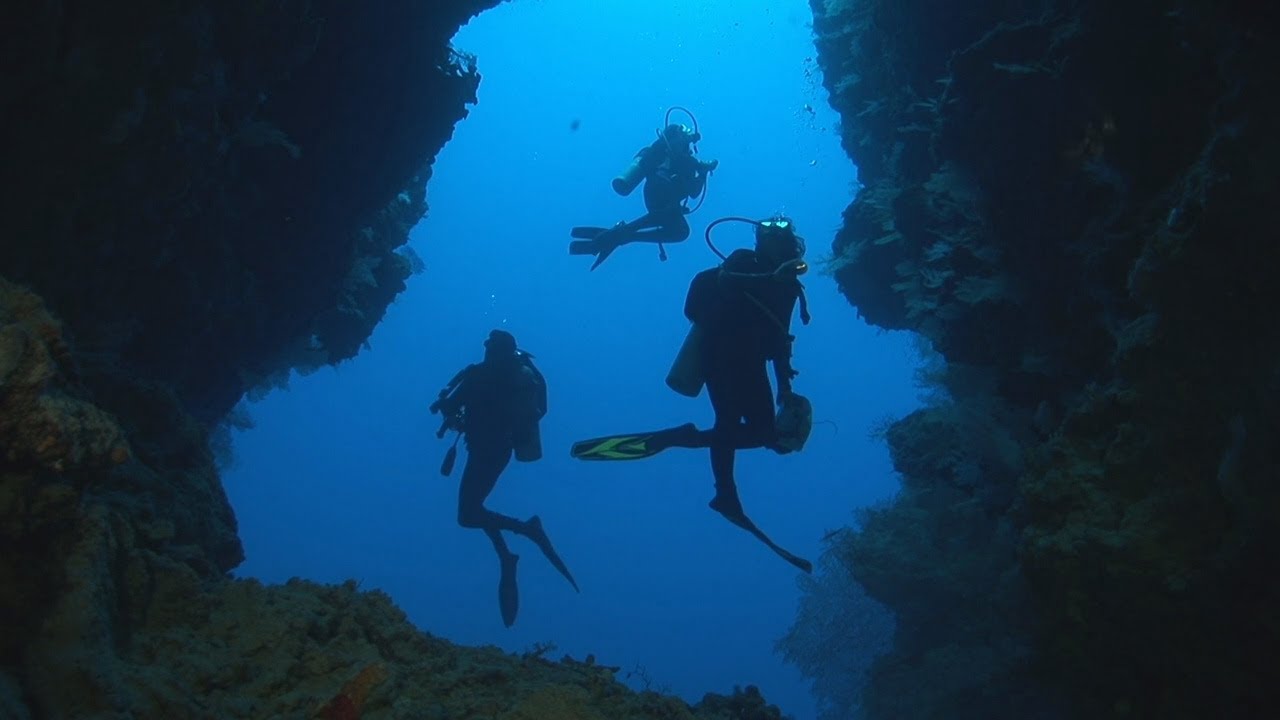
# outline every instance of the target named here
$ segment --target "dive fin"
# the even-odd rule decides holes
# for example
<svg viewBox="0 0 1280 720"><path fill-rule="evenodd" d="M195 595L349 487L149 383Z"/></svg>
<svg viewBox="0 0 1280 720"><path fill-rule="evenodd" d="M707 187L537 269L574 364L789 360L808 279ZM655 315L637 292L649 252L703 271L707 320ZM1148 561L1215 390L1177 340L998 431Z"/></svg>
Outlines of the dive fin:
<svg viewBox="0 0 1280 720"><path fill-rule="evenodd" d="M619 246L619 244L611 244L605 246L601 249L598 249L596 259L590 268L591 271L599 267Z"/></svg>
<svg viewBox="0 0 1280 720"><path fill-rule="evenodd" d="M577 240L569 242L569 255L593 255L597 254L599 245L593 240Z"/></svg>
<svg viewBox="0 0 1280 720"><path fill-rule="evenodd" d="M673 428L649 432L614 435L575 442L571 448L571 457L583 460L600 461L636 460L650 457L679 443L680 439L684 438L687 445L692 447L692 441L697 432L696 427L691 423Z"/></svg>
<svg viewBox="0 0 1280 720"><path fill-rule="evenodd" d="M539 517L535 515L527 523L526 536L536 544L550 562L568 581L572 585L576 592L580 592L577 584L566 565L555 550L543 528Z"/></svg>
<svg viewBox="0 0 1280 720"><path fill-rule="evenodd" d="M512 553L500 556L501 572L499 587L499 604L504 625L509 628L514 624L518 610L518 588L516 580L516 567L518 556Z"/></svg>
<svg viewBox="0 0 1280 720"><path fill-rule="evenodd" d="M579 226L572 228L570 233L571 237L581 239L595 239L612 228L589 226Z"/></svg>
<svg viewBox="0 0 1280 720"><path fill-rule="evenodd" d="M749 532L790 564L807 573L812 573L812 563L792 553L778 545L773 541L750 520L742 510L740 503L720 502L721 498L718 494L709 504L711 508L735 525Z"/></svg>
<svg viewBox="0 0 1280 720"><path fill-rule="evenodd" d="M578 459L595 461L618 460L635 460L650 457L657 452L646 443L651 434L644 433L640 434L629 434L597 438L575 442L571 449L571 456Z"/></svg>
<svg viewBox="0 0 1280 720"><path fill-rule="evenodd" d="M594 270L598 267L619 247L627 242L626 238L631 235L626 229L625 223L620 223L614 227L607 229L603 232L598 234L593 241L596 249L596 259L589 270Z"/></svg>
<svg viewBox="0 0 1280 720"><path fill-rule="evenodd" d="M616 239L607 239L619 231L625 230L626 222L620 222L613 227L608 228L593 226L578 226L571 229L571 236L579 239L569 243L569 255L596 255L596 259L590 269L593 270L600 266L623 242Z"/></svg>

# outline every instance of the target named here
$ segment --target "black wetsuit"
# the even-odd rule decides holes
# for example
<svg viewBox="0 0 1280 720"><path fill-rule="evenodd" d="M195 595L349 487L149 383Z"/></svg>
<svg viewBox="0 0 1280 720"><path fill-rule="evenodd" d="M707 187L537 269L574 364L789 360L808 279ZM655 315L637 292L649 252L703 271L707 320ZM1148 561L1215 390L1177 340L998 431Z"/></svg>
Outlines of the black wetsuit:
<svg viewBox="0 0 1280 720"><path fill-rule="evenodd" d="M773 269L752 250L737 250L720 267L700 272L692 281L686 298L685 313L688 319L703 328L703 360L707 388L716 418L712 431L700 433L700 445L711 447L711 460L718 498L738 502L733 472L735 450L770 446L776 439L774 396L767 373L766 362L773 361L779 393L790 392L792 378L790 320L801 292L801 284L794 278L742 277L735 274L768 275Z"/></svg>
<svg viewBox="0 0 1280 720"><path fill-rule="evenodd" d="M540 392L539 382L532 371L517 359L479 363L469 368L459 392L466 419L464 433L468 457L463 470L458 496L458 522L462 527L483 529L501 556L509 551L499 531L524 532L525 524L517 519L488 510L484 504L511 459L518 430L541 417L537 399Z"/></svg>
<svg viewBox="0 0 1280 720"><path fill-rule="evenodd" d="M665 243L684 241L690 233L683 202L701 193L711 164L702 162L690 154L671 151L664 140L660 139L638 153L646 168L643 195L647 214L624 225L623 232L616 237L623 242L641 241Z"/></svg>
<svg viewBox="0 0 1280 720"><path fill-rule="evenodd" d="M460 411L462 430L466 442L467 456L459 488L457 520L462 527L481 529L491 541L500 561L499 603L504 623L509 627L514 623L518 608L518 591L515 577L517 557L508 547L501 531L515 532L531 540L576 590L577 583L551 543L537 514L524 521L489 510L484 504L513 456L522 462L541 458L541 443L536 426L547 410L546 382L525 354L512 351L511 355L486 353L485 362L467 367L451 385L460 383L451 398L450 416Z"/></svg>

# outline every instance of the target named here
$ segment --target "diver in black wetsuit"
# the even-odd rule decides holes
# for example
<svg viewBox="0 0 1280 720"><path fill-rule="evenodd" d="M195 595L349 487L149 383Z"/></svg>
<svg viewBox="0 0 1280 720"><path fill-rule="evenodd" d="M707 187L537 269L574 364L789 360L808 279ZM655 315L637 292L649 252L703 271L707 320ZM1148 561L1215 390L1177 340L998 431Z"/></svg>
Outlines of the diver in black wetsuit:
<svg viewBox="0 0 1280 720"><path fill-rule="evenodd" d="M760 222L733 218L756 224L756 248L733 251L720 266L696 274L686 295L685 314L694 326L668 381L674 390L695 397L705 382L715 414L714 428L700 431L692 424L656 431L611 436L576 442L571 455L583 460L625 460L645 458L672 447L709 448L716 493L708 505L727 519L757 536L792 564L809 573L812 564L778 547L744 514L734 476L736 450L767 447L784 454L801 448L811 427L811 410L807 400L792 391L791 349L790 319L798 302L804 323L810 321L798 276L808 269L803 260L804 246L789 218L780 217ZM767 364L772 361L777 387L776 400L783 413L774 415L775 395L768 376ZM778 425L779 416L789 423L784 433Z"/></svg>
<svg viewBox="0 0 1280 720"><path fill-rule="evenodd" d="M774 396L766 369L771 360L777 385L776 402L781 407L793 396L792 340L789 322L803 291L797 276L803 251L789 219L777 218L757 225L755 250L737 249L721 265L695 275L686 297L685 316L704 333L700 341L702 371L716 418L712 431L701 434L694 447L709 446L716 491L711 507L733 522L744 517L733 474L736 450L774 446L779 436L775 425Z"/></svg>
<svg viewBox="0 0 1280 720"><path fill-rule="evenodd" d="M491 541L500 561L499 603L504 623L508 628L514 623L518 608L518 593L516 581L516 555L509 550L501 530L523 535L533 541L577 591L578 586L551 544L537 515L523 521L487 509L484 504L513 455L519 461L530 462L541 458L541 447L538 423L547 409L545 380L533 364L530 355L519 350L513 335L501 330L493 330L486 341L484 362L469 365L457 374L430 409L444 418L438 437L451 429L466 439L467 456L459 489L458 522L462 527L482 529ZM457 442L446 455L442 473L447 475L452 471Z"/></svg>
<svg viewBox="0 0 1280 720"><path fill-rule="evenodd" d="M612 181L613 188L620 195L629 195L642 180L646 213L632 222L620 222L611 228L585 226L572 228L571 236L578 239L570 243L570 254L597 256L591 270L599 266L619 246L633 242L650 242L659 244L660 256L665 259L664 243L681 242L689 236L690 228L684 216L691 211L685 203L703 192L708 174L718 167L718 161L703 162L694 156L693 144L702 137L696 130L680 124L668 123L653 143L639 151L626 171Z"/></svg>

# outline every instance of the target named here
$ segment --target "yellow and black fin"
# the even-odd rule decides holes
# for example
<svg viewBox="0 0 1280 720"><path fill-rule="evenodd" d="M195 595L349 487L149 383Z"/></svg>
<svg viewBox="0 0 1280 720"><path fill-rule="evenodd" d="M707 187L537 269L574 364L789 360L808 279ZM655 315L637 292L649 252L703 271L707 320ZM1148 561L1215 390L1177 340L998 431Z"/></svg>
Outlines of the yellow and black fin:
<svg viewBox="0 0 1280 720"><path fill-rule="evenodd" d="M575 442L571 449L571 456L581 460L604 461L620 461L641 459L653 456L667 447L665 443L653 442L654 433L648 432L616 435Z"/></svg>

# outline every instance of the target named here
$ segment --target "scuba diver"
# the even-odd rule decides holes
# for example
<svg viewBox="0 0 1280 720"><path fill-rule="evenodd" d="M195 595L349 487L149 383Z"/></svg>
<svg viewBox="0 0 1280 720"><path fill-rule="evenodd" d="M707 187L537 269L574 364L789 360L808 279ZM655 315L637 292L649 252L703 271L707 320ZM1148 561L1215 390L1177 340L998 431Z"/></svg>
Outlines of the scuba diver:
<svg viewBox="0 0 1280 720"><path fill-rule="evenodd" d="M585 226L572 228L571 236L579 239L570 242L569 251L571 255L592 255L596 258L590 270L597 269L619 246L633 242L650 242L658 244L661 259L666 260L664 243L681 242L688 237L690 229L684 215L695 211L701 202L691 210L687 205L688 199L705 194L707 175L718 167L718 161L704 162L696 158L694 144L701 139L695 118L685 108L673 107L668 110L664 118L664 126L653 143L639 150L626 170L612 180L612 187L619 195L627 196L643 181L646 213L632 222L619 222L612 228ZM676 109L689 114L693 127L670 122L671 115Z"/></svg>
<svg viewBox="0 0 1280 720"><path fill-rule="evenodd" d="M716 493L709 506L737 526L749 531L794 566L811 573L813 564L776 545L745 515L734 478L736 450L767 447L781 454L801 450L813 426L810 401L793 391L791 316L798 302L803 324L810 320L799 276L808 270L803 258L805 246L788 217L776 217L762 221L733 217L715 221L706 230L707 243L724 263L696 274L686 295L685 315L693 324L666 380L671 389L695 398L705 384L715 414L714 427L700 431L693 423L657 431L608 436L575 443L570 455L583 460L630 460L648 457L670 448L709 448ZM725 258L711 242L711 230L719 223L734 221L755 225L755 249L738 249ZM772 361L777 388L776 397L770 384L767 367ZM781 410L774 416L775 399Z"/></svg>
<svg viewBox="0 0 1280 720"><path fill-rule="evenodd" d="M512 456L520 462L534 462L542 457L539 422L547 410L546 380L532 363L532 355L518 349L515 338L508 332L493 329L484 344L484 361L464 367L441 392L429 411L443 415L437 438L452 430L458 433L442 464L441 473L447 477L453 471L458 441L465 436L467 456L459 488L458 522L462 527L482 529L492 543L500 562L499 605L504 625L512 627L519 607L516 574L517 555L510 551L501 532L506 531L525 536L536 544L551 563L578 591L576 582L553 547L537 515L524 522L489 510L483 505Z"/></svg>

